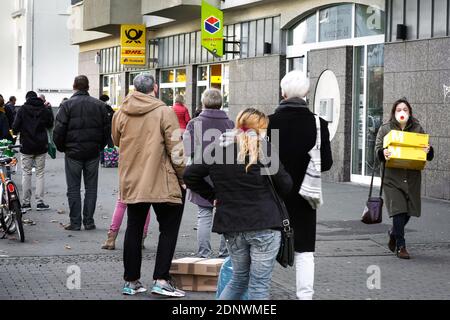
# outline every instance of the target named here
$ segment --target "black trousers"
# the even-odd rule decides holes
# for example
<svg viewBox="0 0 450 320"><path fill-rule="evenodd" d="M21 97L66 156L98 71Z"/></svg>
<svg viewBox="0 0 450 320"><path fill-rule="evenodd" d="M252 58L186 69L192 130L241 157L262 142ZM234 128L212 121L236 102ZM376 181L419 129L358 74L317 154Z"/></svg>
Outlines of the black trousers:
<svg viewBox="0 0 450 320"><path fill-rule="evenodd" d="M178 205L163 203L154 204L148 203L128 204L128 219L127 228L125 236L123 257L124 259L124 281L135 281L141 279L142 249L142 242L143 232L148 210L153 207L158 221L160 234L158 244L153 279L156 280L162 279L169 280L170 276L169 272L175 251L180 226L184 209L184 193L183 196L183 205Z"/></svg>
<svg viewBox="0 0 450 320"><path fill-rule="evenodd" d="M403 213L401 214L395 215L393 218L393 225L392 236L394 236L396 240L397 245L397 249L398 248L406 246L405 237L404 239L405 233L405 227L408 223L410 219L410 217L407 213Z"/></svg>

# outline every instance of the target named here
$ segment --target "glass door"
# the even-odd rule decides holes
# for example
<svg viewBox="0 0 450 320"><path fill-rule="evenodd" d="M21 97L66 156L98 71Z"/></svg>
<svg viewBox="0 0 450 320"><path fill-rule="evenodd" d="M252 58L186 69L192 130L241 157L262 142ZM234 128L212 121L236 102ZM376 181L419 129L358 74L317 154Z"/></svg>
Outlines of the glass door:
<svg viewBox="0 0 450 320"><path fill-rule="evenodd" d="M380 177L380 165L374 151L376 137L383 120L383 93L384 71L384 44L374 44L355 47L354 54L354 91L353 114L352 137L352 181L357 182L366 183L370 182L370 177L375 169L375 177Z"/></svg>
<svg viewBox="0 0 450 320"><path fill-rule="evenodd" d="M203 94L206 90L211 88L215 88L221 91L223 98L223 107L222 109L226 112L228 112L229 96L229 64L216 64L212 65L199 66L197 70L197 80L196 103L196 107L201 107L201 99Z"/></svg>

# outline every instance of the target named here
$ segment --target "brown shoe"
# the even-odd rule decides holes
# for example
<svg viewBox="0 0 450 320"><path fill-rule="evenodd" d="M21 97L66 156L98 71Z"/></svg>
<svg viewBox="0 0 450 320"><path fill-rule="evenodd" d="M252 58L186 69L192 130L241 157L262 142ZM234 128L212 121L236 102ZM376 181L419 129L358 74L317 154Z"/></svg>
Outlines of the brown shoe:
<svg viewBox="0 0 450 320"><path fill-rule="evenodd" d="M390 230L388 233L389 234L389 238L388 247L391 252L395 253L396 251L396 240L394 236L392 234Z"/></svg>
<svg viewBox="0 0 450 320"><path fill-rule="evenodd" d="M410 259L410 256L407 250L406 251L406 247L402 247L397 250L397 257L401 259Z"/></svg>
<svg viewBox="0 0 450 320"><path fill-rule="evenodd" d="M108 234L108 238L105 242L101 248L107 250L115 250L115 241L117 237L118 233L119 232L115 232L109 231Z"/></svg>

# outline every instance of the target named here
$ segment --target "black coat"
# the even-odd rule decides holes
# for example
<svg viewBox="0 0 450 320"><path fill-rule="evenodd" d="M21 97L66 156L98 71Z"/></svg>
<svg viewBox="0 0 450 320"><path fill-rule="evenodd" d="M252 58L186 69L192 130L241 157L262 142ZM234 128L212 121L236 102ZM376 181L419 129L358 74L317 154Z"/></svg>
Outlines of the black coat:
<svg viewBox="0 0 450 320"><path fill-rule="evenodd" d="M13 131L16 135L20 133L20 141L22 146L21 153L28 155L39 155L47 153L48 149L48 138L47 129L53 128L54 118L52 110L44 105L44 102L39 98L32 98L27 100L25 104L20 108L16 116L13 126Z"/></svg>
<svg viewBox="0 0 450 320"><path fill-rule="evenodd" d="M304 100L297 98L282 101L280 105L274 114L270 116L269 133L272 137L272 143L276 145L274 139L272 130L279 129L279 153L280 159L286 170L292 178L293 182L293 187L291 192L285 201L288 209L295 234L295 250L298 252L315 252L316 226L316 211L310 205L299 193L310 159L309 152L314 146L317 138L317 131L314 114L308 108ZM329 137L328 124L325 120L321 119L321 153L322 171L327 171L331 169L333 162Z"/></svg>
<svg viewBox="0 0 450 320"><path fill-rule="evenodd" d="M0 140L2 140L6 139L12 141L13 141L13 139L10 133L10 128L8 119L5 113L4 112L0 112Z"/></svg>
<svg viewBox="0 0 450 320"><path fill-rule="evenodd" d="M217 160L212 165L202 164L195 164L187 167L184 176L184 180L188 188L192 190L211 202L217 199L217 207L212 230L217 233L243 232L270 229L279 229L281 225L281 214L271 193L268 177L261 175L262 164L252 165L246 173L245 164L237 164L235 155L235 164L219 164ZM281 165L278 173L272 177L280 195L285 195L290 192L292 185L291 179ZM232 153L237 156L236 142L224 147L223 162L225 163L226 156ZM213 187L203 179L209 175L215 186Z"/></svg>
<svg viewBox="0 0 450 320"><path fill-rule="evenodd" d="M104 103L92 97L85 91L79 91L62 104L56 118L53 138L58 151L63 152L70 158L81 161L95 159L104 148L111 136L111 123Z"/></svg>

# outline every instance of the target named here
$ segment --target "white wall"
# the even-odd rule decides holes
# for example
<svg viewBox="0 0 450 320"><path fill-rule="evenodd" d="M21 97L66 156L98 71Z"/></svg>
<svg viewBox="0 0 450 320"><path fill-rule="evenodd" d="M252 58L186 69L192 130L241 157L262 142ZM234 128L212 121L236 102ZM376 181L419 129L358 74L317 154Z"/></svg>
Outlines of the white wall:
<svg viewBox="0 0 450 320"><path fill-rule="evenodd" d="M43 93L53 106L58 106L64 97L70 97L74 77L78 74L78 46L70 46L70 31L68 26L70 0L53 0L35 1L34 16L34 39L33 43L34 53L33 62L34 66L33 71L33 89L38 93ZM46 89L69 90L67 93L53 93L39 92L39 89Z"/></svg>
<svg viewBox="0 0 450 320"><path fill-rule="evenodd" d="M11 95L15 95L16 83L15 65L13 63L16 54L15 41L15 30L11 14L14 10L14 3L12 0L2 1L0 7L0 41L1 45L0 54L0 92L7 100Z"/></svg>

